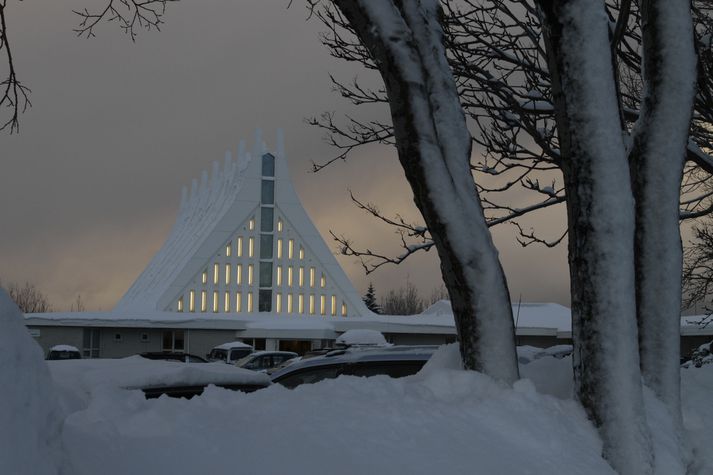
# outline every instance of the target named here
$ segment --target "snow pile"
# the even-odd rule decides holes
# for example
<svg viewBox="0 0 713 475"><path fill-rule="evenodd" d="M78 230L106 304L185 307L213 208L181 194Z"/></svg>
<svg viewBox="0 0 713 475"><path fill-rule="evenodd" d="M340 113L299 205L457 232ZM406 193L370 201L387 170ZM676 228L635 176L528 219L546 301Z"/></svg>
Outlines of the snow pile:
<svg viewBox="0 0 713 475"><path fill-rule="evenodd" d="M345 474L523 473L549 475L556 473L584 475L614 474L600 455L601 443L596 432L577 403L538 394L530 381L518 381L512 389L479 373L448 369L458 362L455 344L436 354L433 361L421 374L397 380L382 376L369 378L343 377L297 388L291 391L277 385L247 395L210 386L201 396L188 400L164 398L145 400L139 393L96 392L87 408L67 418L64 441L77 475L101 473L107 475L134 473L224 473L230 469L245 473L324 473L329 470Z"/></svg>
<svg viewBox="0 0 713 475"><path fill-rule="evenodd" d="M60 433L63 416L59 409L55 395L53 385L45 364L42 351L29 334L24 324L19 310L4 290L0 288L0 386L2 390L2 401L0 405L0 474L55 474L59 472L60 462Z"/></svg>
<svg viewBox="0 0 713 475"><path fill-rule="evenodd" d="M362 329L353 329L345 332L336 339L336 346L387 346L388 344L382 333L374 330Z"/></svg>
<svg viewBox="0 0 713 475"><path fill-rule="evenodd" d="M699 368L690 368L681 370L682 403L684 424L688 433L688 440L693 451L694 459L694 464L690 473L695 474L713 474L713 422L713 404L710 399L713 394L713 364L703 366Z"/></svg>

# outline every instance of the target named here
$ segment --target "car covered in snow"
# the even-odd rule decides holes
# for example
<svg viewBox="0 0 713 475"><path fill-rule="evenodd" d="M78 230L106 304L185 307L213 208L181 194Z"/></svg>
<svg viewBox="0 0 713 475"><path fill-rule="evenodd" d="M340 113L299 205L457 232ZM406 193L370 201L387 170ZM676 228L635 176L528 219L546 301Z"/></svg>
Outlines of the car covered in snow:
<svg viewBox="0 0 713 475"><path fill-rule="evenodd" d="M297 353L284 351L258 351L252 353L235 363L236 366L247 369L260 372L267 372L282 365L286 362L294 358L298 357Z"/></svg>
<svg viewBox="0 0 713 475"><path fill-rule="evenodd" d="M254 352L254 348L252 346L240 341L235 341L222 344L215 347L205 356L211 362L216 362L220 361L229 364L234 364L246 356Z"/></svg>
<svg viewBox="0 0 713 475"><path fill-rule="evenodd" d="M394 378L409 376L418 373L437 349L437 346L391 346L389 347L355 347L332 351L324 355L298 361L272 374L272 383L278 383L290 389L303 384L315 383L325 379L332 379L342 375L360 376L365 377L380 375L385 375Z"/></svg>
<svg viewBox="0 0 713 475"><path fill-rule="evenodd" d="M81 354L79 350L75 347L70 345L55 345L49 349L48 353L46 357L47 360L62 360L81 359Z"/></svg>

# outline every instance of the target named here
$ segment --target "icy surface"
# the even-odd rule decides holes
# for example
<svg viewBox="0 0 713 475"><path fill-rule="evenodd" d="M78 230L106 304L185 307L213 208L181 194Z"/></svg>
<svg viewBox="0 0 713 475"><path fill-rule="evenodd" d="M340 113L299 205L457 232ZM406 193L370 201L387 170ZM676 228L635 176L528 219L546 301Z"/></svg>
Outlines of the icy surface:
<svg viewBox="0 0 713 475"><path fill-rule="evenodd" d="M32 474L41 475L58 473L61 465L60 446L60 433L63 415L59 407L52 381L45 364L42 351L29 334L23 323L20 311L7 294L4 289L0 288L0 385L2 392L0 399L0 474Z"/></svg>
<svg viewBox="0 0 713 475"><path fill-rule="evenodd" d="M336 345L353 346L357 345L378 346L385 346L388 344L382 333L373 330L363 329L353 329L345 332L336 339Z"/></svg>

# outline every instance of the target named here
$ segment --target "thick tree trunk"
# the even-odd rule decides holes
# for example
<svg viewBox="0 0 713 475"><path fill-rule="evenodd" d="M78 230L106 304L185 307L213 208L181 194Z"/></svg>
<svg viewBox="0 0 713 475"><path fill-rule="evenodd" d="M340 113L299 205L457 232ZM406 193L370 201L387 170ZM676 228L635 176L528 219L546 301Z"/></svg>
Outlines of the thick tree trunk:
<svg viewBox="0 0 713 475"><path fill-rule="evenodd" d="M470 169L471 138L467 128L454 81L446 59L439 17L441 13L439 3L434 0L371 1L367 0L334 0L375 60L386 86L399 158L414 194L414 201L422 214L438 250L443 278L450 295L458 333L462 357L466 368L481 371L500 380L512 382L518 378L511 304L506 281L486 223Z"/></svg>
<svg viewBox="0 0 713 475"><path fill-rule="evenodd" d="M677 425L681 428L680 389L680 323L682 256L679 220L679 197L696 81L695 53L689 0L646 0L642 5L644 92L641 114L633 132L633 146L631 154L631 166L636 207L636 230L635 245L637 314L641 368L644 381L668 407Z"/></svg>
<svg viewBox="0 0 713 475"><path fill-rule="evenodd" d="M608 22L603 2L588 0L541 1L545 16L545 35L553 92L567 198L570 277L571 286L574 352L573 359L576 394L590 417L599 428L604 443L603 455L620 474L652 473L653 455L650 437L645 419L638 353L634 283L634 205L625 148L620 125L608 34Z"/></svg>

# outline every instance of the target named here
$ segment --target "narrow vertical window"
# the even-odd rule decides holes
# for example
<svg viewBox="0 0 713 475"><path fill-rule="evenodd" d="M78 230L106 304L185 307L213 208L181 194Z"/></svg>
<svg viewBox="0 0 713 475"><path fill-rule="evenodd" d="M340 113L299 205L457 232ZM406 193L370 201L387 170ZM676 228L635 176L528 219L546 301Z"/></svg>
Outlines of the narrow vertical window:
<svg viewBox="0 0 713 475"><path fill-rule="evenodd" d="M183 312L184 310L183 297L181 297L178 299L177 306L177 311L179 312Z"/></svg>
<svg viewBox="0 0 713 475"><path fill-rule="evenodd" d="M225 264L225 284L228 285L231 283L231 273L232 275L231 268L231 264Z"/></svg>
<svg viewBox="0 0 713 475"><path fill-rule="evenodd" d="M278 218L277 225L277 230L278 232L282 232L283 230L283 222L281 218Z"/></svg>
<svg viewBox="0 0 713 475"><path fill-rule="evenodd" d="M252 285L253 283L253 271L254 267L253 264L249 264L248 267L248 285Z"/></svg>
<svg viewBox="0 0 713 475"><path fill-rule="evenodd" d="M277 266L276 281L276 285L278 286L282 286L282 266Z"/></svg>
<svg viewBox="0 0 713 475"><path fill-rule="evenodd" d="M346 303L343 302L341 308L341 313L342 317L346 317L347 315L347 307Z"/></svg>
<svg viewBox="0 0 713 475"><path fill-rule="evenodd" d="M216 291L213 291L213 312L216 313L219 311L219 293L216 289Z"/></svg>
<svg viewBox="0 0 713 475"><path fill-rule="evenodd" d="M304 259L305 253L303 246L300 246L299 251L299 259L302 260Z"/></svg>
<svg viewBox="0 0 713 475"><path fill-rule="evenodd" d="M241 312L242 308L242 296L241 292L236 292L236 312Z"/></svg>
<svg viewBox="0 0 713 475"><path fill-rule="evenodd" d="M276 295L276 311L277 313L281 313L282 311L282 294L278 293Z"/></svg>
<svg viewBox="0 0 713 475"><path fill-rule="evenodd" d="M241 285L242 283L242 264L237 264L236 267L236 283L237 285Z"/></svg>
<svg viewBox="0 0 713 475"><path fill-rule="evenodd" d="M288 266L288 268L287 283L288 287L292 287L293 283L293 266Z"/></svg>
<svg viewBox="0 0 713 475"><path fill-rule="evenodd" d="M236 252L238 257L242 257L243 252L243 239L242 237L238 237L237 239L236 248Z"/></svg>
<svg viewBox="0 0 713 475"><path fill-rule="evenodd" d="M208 279L207 269L202 272L202 279L201 277L202 284L206 284Z"/></svg>
<svg viewBox="0 0 713 475"><path fill-rule="evenodd" d="M250 219L248 225L249 230L254 230L255 226L255 219L254 217Z"/></svg>
<svg viewBox="0 0 713 475"><path fill-rule="evenodd" d="M325 288L326 284L326 277L324 273L321 274L320 282L320 286L321 288Z"/></svg>
<svg viewBox="0 0 713 475"><path fill-rule="evenodd" d="M320 295L320 315L325 315L326 313L326 296L324 295Z"/></svg>
<svg viewBox="0 0 713 475"><path fill-rule="evenodd" d="M331 315L333 316L337 316L336 295L332 295L331 298Z"/></svg>
<svg viewBox="0 0 713 475"><path fill-rule="evenodd" d="M303 287L304 285L304 267L300 266L299 268L299 272L298 283L300 287Z"/></svg>
<svg viewBox="0 0 713 475"><path fill-rule="evenodd" d="M253 292L248 292L247 297L247 310L248 312L252 312L253 310Z"/></svg>
<svg viewBox="0 0 713 475"><path fill-rule="evenodd" d="M294 246L294 241L293 239L289 239L288 242L288 259L292 259L293 258Z"/></svg>
<svg viewBox="0 0 713 475"><path fill-rule="evenodd" d="M225 252L227 257L230 257L232 254L232 242L230 242L226 245L226 249Z"/></svg>
<svg viewBox="0 0 713 475"><path fill-rule="evenodd" d="M218 263L216 263L214 264L213 275L213 282L214 284L218 284L219 282L219 275L220 267Z"/></svg>
<svg viewBox="0 0 713 475"><path fill-rule="evenodd" d="M287 313L291 314L293 311L293 297L291 293L288 293L287 296Z"/></svg>
<svg viewBox="0 0 713 475"><path fill-rule="evenodd" d="M309 272L309 284L312 289L315 285L315 272L316 272L314 267L310 267Z"/></svg>
<svg viewBox="0 0 713 475"><path fill-rule="evenodd" d="M282 259L282 240L283 239L279 238L277 240L277 259Z"/></svg>
<svg viewBox="0 0 713 475"><path fill-rule="evenodd" d="M201 312L206 312L207 308L207 292L206 290L202 290L201 293Z"/></svg>
<svg viewBox="0 0 713 475"><path fill-rule="evenodd" d="M303 314L304 312L304 298L303 294L299 294L298 297L298 313Z"/></svg>
<svg viewBox="0 0 713 475"><path fill-rule="evenodd" d="M226 313L230 312L230 304L231 300L230 297L230 293L229 291L225 291L224 296L224 312Z"/></svg>
<svg viewBox="0 0 713 475"><path fill-rule="evenodd" d="M191 312L195 312L195 290L190 290L189 295L189 311Z"/></svg>
<svg viewBox="0 0 713 475"><path fill-rule="evenodd" d="M315 313L315 298L314 294L309 294L309 314L312 315Z"/></svg>
<svg viewBox="0 0 713 475"><path fill-rule="evenodd" d="M252 237L249 238L248 247L248 257L253 257L254 255L254 238Z"/></svg>

